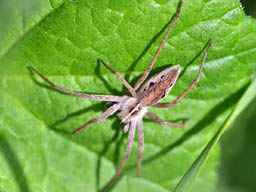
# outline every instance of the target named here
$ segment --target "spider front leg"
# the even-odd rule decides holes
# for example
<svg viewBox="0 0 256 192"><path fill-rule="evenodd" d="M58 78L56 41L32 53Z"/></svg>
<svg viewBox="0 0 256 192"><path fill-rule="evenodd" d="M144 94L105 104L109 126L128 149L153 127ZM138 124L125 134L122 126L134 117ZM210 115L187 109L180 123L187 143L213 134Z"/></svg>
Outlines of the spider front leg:
<svg viewBox="0 0 256 192"><path fill-rule="evenodd" d="M69 90L64 88L57 85L56 85L43 75L39 72L33 67L31 65L30 69L36 73L46 82L52 87L57 90L64 93L72 95L79 97L85 98L93 100L105 101L118 102L122 101L123 99L124 98L120 96L106 95L101 95L85 94Z"/></svg>
<svg viewBox="0 0 256 192"><path fill-rule="evenodd" d="M148 66L146 70L143 74L139 79L135 85L134 88L135 91L139 88L141 84L145 81L149 74L158 57L164 46L167 40L167 39L173 28L176 23L177 19L179 18L182 6L183 0L180 0L176 14L169 27L168 30L163 39L158 47L152 60Z"/></svg>
<svg viewBox="0 0 256 192"><path fill-rule="evenodd" d="M189 91L196 86L200 79L200 78L202 71L203 68L208 54L208 52L213 42L213 41L212 39L209 43L207 48L204 54L197 77L196 78L188 88L179 96L172 102L170 103L159 103L151 107L164 108L168 108L173 106L177 104Z"/></svg>
<svg viewBox="0 0 256 192"><path fill-rule="evenodd" d="M81 131L90 125L97 122L101 121L105 119L116 112L116 111L120 109L120 104L115 104L110 107L102 114L98 117L89 121L79 128L73 131L72 134L74 135Z"/></svg>

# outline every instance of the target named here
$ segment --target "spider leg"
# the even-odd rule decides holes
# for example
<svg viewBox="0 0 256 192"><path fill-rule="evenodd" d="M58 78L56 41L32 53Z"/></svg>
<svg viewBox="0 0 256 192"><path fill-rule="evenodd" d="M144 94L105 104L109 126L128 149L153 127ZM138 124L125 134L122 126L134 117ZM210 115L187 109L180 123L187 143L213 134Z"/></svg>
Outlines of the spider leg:
<svg viewBox="0 0 256 192"><path fill-rule="evenodd" d="M116 76L129 91L131 94L131 95L135 97L136 95L136 93L132 86L117 72L115 71L102 60L100 58L99 61L100 62L110 71Z"/></svg>
<svg viewBox="0 0 256 192"><path fill-rule="evenodd" d="M126 133L129 131L131 124L131 122L128 122L124 127L123 133L125 134Z"/></svg>
<svg viewBox="0 0 256 192"><path fill-rule="evenodd" d="M198 74L196 78L188 88L179 96L173 101L170 103L159 103L151 107L164 108L168 108L173 106L177 104L191 89L196 86L197 83L199 82L202 71L203 68L205 63L208 52L213 42L213 41L212 39L209 43L207 48L204 54L200 68Z"/></svg>
<svg viewBox="0 0 256 192"><path fill-rule="evenodd" d="M183 128L185 123L180 124L176 123L173 123L164 121L154 114L150 112L147 112L146 115L151 119L155 121L161 125L166 126L170 126L174 127Z"/></svg>
<svg viewBox="0 0 256 192"><path fill-rule="evenodd" d="M107 185L106 188L107 188L113 184L118 178L121 173L122 169L123 171L124 166L126 163L130 155L132 148L132 146L134 139L136 127L136 123L138 123L134 120L135 121L131 121L131 124L129 132L128 140L127 144L126 151L125 155L120 165L119 166L117 171L115 175Z"/></svg>
<svg viewBox="0 0 256 192"><path fill-rule="evenodd" d="M93 100L106 101L119 102L123 100L123 97L119 96L105 95L97 95L85 94L69 90L62 87L56 85L39 72L33 67L31 65L30 69L36 73L45 81L52 87L57 90L61 92L62 92L79 97L86 98Z"/></svg>
<svg viewBox="0 0 256 192"><path fill-rule="evenodd" d="M164 37L155 53L155 54L152 60L148 66L145 72L144 73L137 82L134 87L135 92L145 80L148 76L159 55L161 51L164 46L165 43L177 20L180 15L181 10L182 6L183 0L180 0L179 6L175 16L170 25L167 32Z"/></svg>
<svg viewBox="0 0 256 192"><path fill-rule="evenodd" d="M94 123L101 121L105 119L116 112L116 111L120 109L120 104L114 104L114 105L110 107L102 114L100 116L85 123L84 125L77 129L72 132L73 135L76 134L85 128Z"/></svg>
<svg viewBox="0 0 256 192"><path fill-rule="evenodd" d="M139 151L137 163L137 176L140 176L141 174L141 166L142 158L144 150L144 136L143 129L142 118L143 117L139 118L137 122L138 124L138 141Z"/></svg>

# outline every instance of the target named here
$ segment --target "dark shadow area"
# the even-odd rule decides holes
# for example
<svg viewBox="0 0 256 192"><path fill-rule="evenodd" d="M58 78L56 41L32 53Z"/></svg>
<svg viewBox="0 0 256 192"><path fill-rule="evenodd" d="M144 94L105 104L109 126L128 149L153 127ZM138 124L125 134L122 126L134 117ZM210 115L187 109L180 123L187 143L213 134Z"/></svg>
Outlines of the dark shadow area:
<svg viewBox="0 0 256 192"><path fill-rule="evenodd" d="M170 121L173 123L182 123L190 121L188 120L190 119L182 118L177 118L177 119ZM146 116L144 116L148 118L144 118L143 121L144 122L150 122L157 123L157 122L153 120ZM163 119L162 119L162 120L166 121Z"/></svg>
<svg viewBox="0 0 256 192"><path fill-rule="evenodd" d="M125 74L125 79L130 79L130 76L131 74L134 70L138 63L141 59L147 52L150 48L156 41L159 36L166 30L171 22L175 16L175 14L168 23L164 25L164 26L150 41L146 47L138 57L131 65L128 69L126 75Z"/></svg>
<svg viewBox="0 0 256 192"><path fill-rule="evenodd" d="M123 125L121 124L119 119L116 119L112 125L112 129L116 131L115 132L111 140L105 144L103 149L100 153L98 157L97 168L97 177L96 181L97 191L101 192L105 191L103 192L109 191L114 188L114 187L117 183L117 182L115 183L107 189L104 189L105 185L102 189L99 188L100 180L100 172L101 158L107 151L111 144L115 143L115 148L113 158L113 162L117 169L119 165L120 152L120 148L122 145L125 137L127 137L127 134L123 134L122 129L123 131ZM122 176L122 174L121 174L119 180ZM120 137L119 139L117 138ZM121 158L123 158L122 156Z"/></svg>
<svg viewBox="0 0 256 192"><path fill-rule="evenodd" d="M115 149L113 162L116 167L117 169L119 165L120 155L120 148L122 145L125 137L129 137L128 136L127 132L125 135L123 132L122 133L120 137L117 141L115 145ZM121 129L122 130L123 130L123 126L122 125L120 126L120 121L119 119L118 123L120 127ZM121 158L123 158L122 156Z"/></svg>
<svg viewBox="0 0 256 192"><path fill-rule="evenodd" d="M28 183L25 175L17 157L12 149L12 148L8 141L3 134L0 134L0 146L2 153L5 158L7 163L8 163L10 170L11 170L16 181L20 191L23 192L28 192L30 191Z"/></svg>
<svg viewBox="0 0 256 192"><path fill-rule="evenodd" d="M100 72L100 65L101 67L100 59L97 59L97 65L95 69L95 73L97 77L98 78L102 81L105 86L112 95L121 95L123 94L115 89L113 89L103 77L101 73ZM102 66L104 67L103 63ZM113 74L112 74L113 76L115 75Z"/></svg>
<svg viewBox="0 0 256 192"><path fill-rule="evenodd" d="M241 3L243 7L246 14L247 15L249 15L255 18L256 18L256 1L254 0L240 0Z"/></svg>
<svg viewBox="0 0 256 192"><path fill-rule="evenodd" d="M190 65L196 61L194 60L197 60L201 54L202 56L201 61L203 59L203 55L202 55L206 50L206 49L209 44L211 40L209 40L205 45L195 57L184 67L179 76L180 79L185 73ZM196 76L195 77L196 79Z"/></svg>
<svg viewBox="0 0 256 192"><path fill-rule="evenodd" d="M100 175L101 159L106 153L108 150L111 144L115 143L119 136L121 131L120 120L118 119L116 119L112 125L111 127L115 132L111 139L107 142L105 143L104 147L100 153L99 153L97 162L96 177L96 181L97 191L100 191L99 184L100 186ZM116 157L119 157L119 153L120 151L118 146L117 145L114 155L114 164L116 161ZM118 163L118 158L117 161Z"/></svg>
<svg viewBox="0 0 256 192"><path fill-rule="evenodd" d="M81 115L90 111L99 112L99 111L103 111L105 104L105 102L102 102L97 104L91 105L91 106L74 112L69 114L65 117L56 121L56 122L51 125L48 126L53 130L58 131L56 132L61 132L72 135L72 132L65 132L67 131L57 129L57 125L58 126L64 123L65 123L69 120L73 118ZM75 127L74 129L76 129Z"/></svg>
<svg viewBox="0 0 256 192"><path fill-rule="evenodd" d="M218 184L215 191L232 192L230 191L251 192L256 192L256 184L255 180L256 176L256 155L255 151L256 147L256 120L255 116L256 112L256 96L254 99L235 121L231 129L230 129L222 136L220 144L221 144L221 157L220 166L218 171L219 173Z"/></svg>
<svg viewBox="0 0 256 192"><path fill-rule="evenodd" d="M198 133L209 124L213 122L218 116L226 110L231 107L236 103L238 102L242 95L249 85L248 83L247 85L242 88L235 93L231 95L216 106L209 112L205 115L205 118L204 118L200 121L193 127L189 130L182 136L173 143L163 149L157 153L148 158L144 160L142 164L146 164L151 162L160 157L171 151L173 149L184 143L187 139L194 135ZM136 168L136 165L134 165L129 167L125 170Z"/></svg>

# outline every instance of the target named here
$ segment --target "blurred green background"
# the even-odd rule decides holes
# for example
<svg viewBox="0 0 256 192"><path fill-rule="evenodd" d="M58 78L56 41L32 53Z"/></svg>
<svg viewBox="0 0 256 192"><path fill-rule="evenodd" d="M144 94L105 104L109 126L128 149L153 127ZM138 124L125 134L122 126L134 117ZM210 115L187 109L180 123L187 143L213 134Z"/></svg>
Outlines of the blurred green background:
<svg viewBox="0 0 256 192"><path fill-rule="evenodd" d="M255 183L256 175L256 168L255 164L256 160L256 155L255 151L256 145L256 117L255 119L256 111L256 96L253 102L249 106L239 117L234 124L234 126L223 135L220 142L221 148L221 160L219 168L219 176L216 191L225 192L256 192L256 181Z"/></svg>
<svg viewBox="0 0 256 192"><path fill-rule="evenodd" d="M223 135L220 142L221 148L221 160L218 172L219 172L218 185L217 183L216 191L221 192L256 192L256 152L255 154L256 145L256 97L248 108L244 111L236 121L233 127ZM240 0L246 14L256 18L256 0Z"/></svg>
<svg viewBox="0 0 256 192"><path fill-rule="evenodd" d="M218 172L219 172L218 182L216 187L216 191L221 192L256 192L256 155L255 151L256 147L256 97L253 102L249 106L240 116L236 121L233 127L225 133L222 137L220 142L221 148L221 160ZM240 0L246 14L256 18L256 0Z"/></svg>

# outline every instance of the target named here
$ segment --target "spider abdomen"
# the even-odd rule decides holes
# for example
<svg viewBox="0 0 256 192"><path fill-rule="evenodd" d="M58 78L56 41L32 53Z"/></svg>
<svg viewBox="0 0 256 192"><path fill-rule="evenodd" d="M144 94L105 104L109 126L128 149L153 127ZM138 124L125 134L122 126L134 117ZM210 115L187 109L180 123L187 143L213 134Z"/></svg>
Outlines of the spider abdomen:
<svg viewBox="0 0 256 192"><path fill-rule="evenodd" d="M150 78L141 88L138 93L138 101L139 99L141 107L151 106L158 103L159 102L165 97L166 97L172 88L176 81L180 71L180 67L181 66L177 65L176 66L170 67L159 73Z"/></svg>

